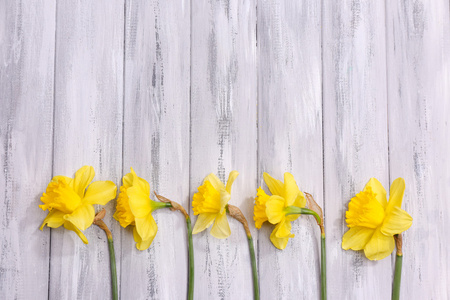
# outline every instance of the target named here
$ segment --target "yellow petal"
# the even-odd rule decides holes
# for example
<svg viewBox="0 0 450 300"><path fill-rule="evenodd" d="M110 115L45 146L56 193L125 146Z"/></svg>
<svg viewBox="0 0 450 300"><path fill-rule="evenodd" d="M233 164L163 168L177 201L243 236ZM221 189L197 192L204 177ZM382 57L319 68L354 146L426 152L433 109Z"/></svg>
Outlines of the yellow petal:
<svg viewBox="0 0 450 300"><path fill-rule="evenodd" d="M116 197L117 187L112 181L96 181L89 185L83 200L86 203L93 204L106 205L108 202Z"/></svg>
<svg viewBox="0 0 450 300"><path fill-rule="evenodd" d="M46 192L42 194L41 201L45 204L38 206L45 210L51 210L56 209L65 213L70 214L80 205L81 201L80 197L73 189L70 182L63 176L55 176L51 182L47 185Z"/></svg>
<svg viewBox="0 0 450 300"><path fill-rule="evenodd" d="M83 198L84 194L86 188L95 176L94 168L91 166L84 166L78 170L75 175L73 182L73 188L76 193L82 198Z"/></svg>
<svg viewBox="0 0 450 300"><path fill-rule="evenodd" d="M123 187L128 188L132 186L133 182L133 174L130 172L123 176L122 181L122 185ZM133 170L132 167L131 170Z"/></svg>
<svg viewBox="0 0 450 300"><path fill-rule="evenodd" d="M210 232L212 236L213 236L219 239L224 239L230 236L231 232L227 218L226 213L226 211L222 212L224 213L218 215L215 220L214 224Z"/></svg>
<svg viewBox="0 0 450 300"><path fill-rule="evenodd" d="M221 190L220 193L220 213L224 213L225 209L225 207L228 203L231 197L231 195L225 190Z"/></svg>
<svg viewBox="0 0 450 300"><path fill-rule="evenodd" d="M282 224L278 224L273 231L270 236L270 239L275 247L281 250L285 249L290 238L294 237L294 235L292 234L286 237L277 237L276 235L281 225Z"/></svg>
<svg viewBox="0 0 450 300"><path fill-rule="evenodd" d="M275 235L278 238L290 237L294 237L294 236L291 232L292 227L291 222L290 222L285 219L280 222L281 223L277 226L278 228L278 229Z"/></svg>
<svg viewBox="0 0 450 300"><path fill-rule="evenodd" d="M231 188L233 183L239 174L239 172L238 172L234 170L235 171L230 172L229 177L227 181L226 187L226 191L229 193L231 193Z"/></svg>
<svg viewBox="0 0 450 300"><path fill-rule="evenodd" d="M263 175L264 180L269 189L273 195L278 195L284 197L284 184L279 180L275 179L268 174L269 173L264 172Z"/></svg>
<svg viewBox="0 0 450 300"><path fill-rule="evenodd" d="M213 223L215 218L217 214L209 213L203 213L199 215L194 226L193 230L193 234L197 234L197 233L201 232L207 228Z"/></svg>
<svg viewBox="0 0 450 300"><path fill-rule="evenodd" d="M86 230L93 222L95 215L95 211L93 206L89 204L84 204L86 205L82 205L75 210L72 214L68 214L64 215L64 219L67 221L71 222L73 224L78 228L82 230Z"/></svg>
<svg viewBox="0 0 450 300"><path fill-rule="evenodd" d="M400 208L395 205L390 214L386 216L384 221L381 227L381 231L383 234L392 236L396 234L399 234L409 229L412 224L413 219L407 212Z"/></svg>
<svg viewBox="0 0 450 300"><path fill-rule="evenodd" d="M135 217L136 218L143 218L147 216L152 211L150 201L149 195L146 194L141 188L134 186L133 186L127 189L128 202L131 210L131 211Z"/></svg>
<svg viewBox="0 0 450 300"><path fill-rule="evenodd" d="M266 214L270 223L275 224L279 223L285 216L284 207L285 209L285 199L277 195L273 195L267 200L266 205Z"/></svg>
<svg viewBox="0 0 450 300"><path fill-rule="evenodd" d="M132 182L132 186L137 187L142 190L142 192L149 196L150 196L150 186L148 182L144 179L140 177L138 177L133 168L131 168L131 172L132 176L131 175Z"/></svg>
<svg viewBox="0 0 450 300"><path fill-rule="evenodd" d="M64 227L67 229L75 232L85 244L88 244L88 241L84 234L73 224L70 222L66 221L64 224Z"/></svg>
<svg viewBox="0 0 450 300"><path fill-rule="evenodd" d="M284 197L286 200L287 206L295 205L294 204L298 197L302 198L298 194L300 194L304 197L297 185L293 175L287 172L284 175ZM301 202L300 198L299 201Z"/></svg>
<svg viewBox="0 0 450 300"><path fill-rule="evenodd" d="M364 192L365 191L369 188L371 188L372 192L374 193L377 200L383 207L384 208L386 208L387 204L386 191L380 182L375 178L371 178L364 188Z"/></svg>
<svg viewBox="0 0 450 300"><path fill-rule="evenodd" d="M255 222L255 227L259 229L262 225L264 222L268 220L266 213L266 208L265 204L270 197L265 192L260 186L257 190L257 196L255 199L254 212L254 216L253 218Z"/></svg>
<svg viewBox="0 0 450 300"><path fill-rule="evenodd" d="M205 177L204 182L209 181L217 191L219 191L223 189L225 189L225 187L224 185L220 180L214 173L211 173Z"/></svg>
<svg viewBox="0 0 450 300"><path fill-rule="evenodd" d="M141 251L148 249L152 242L154 238L154 237L151 238L147 240L142 240L137 232L136 227L134 227L133 232L134 239L136 243L136 248Z"/></svg>
<svg viewBox="0 0 450 300"><path fill-rule="evenodd" d="M353 227L358 226L370 228L376 228L380 226L384 220L385 214L384 208L382 206L377 200L371 188L368 189L359 193L354 197L351 200L348 206L349 208L346 214L346 221L349 228Z"/></svg>
<svg viewBox="0 0 450 300"><path fill-rule="evenodd" d="M345 250L351 249L354 250L362 250L370 240L372 237L376 229L361 227L353 227L348 230L343 236L342 243L342 248Z"/></svg>
<svg viewBox="0 0 450 300"><path fill-rule="evenodd" d="M73 181L74 179L67 176L59 175L57 175L52 178L52 181L56 182L62 180L72 187L73 187Z"/></svg>
<svg viewBox="0 0 450 300"><path fill-rule="evenodd" d="M295 199L292 205L294 206L301 207L301 208L306 206L306 199L303 193L304 192L299 191L296 198Z"/></svg>
<svg viewBox="0 0 450 300"><path fill-rule="evenodd" d="M129 225L133 223L135 218L133 214L129 205L129 199L127 194L127 190L128 189L123 186L121 186L119 195L117 199L116 211L113 216L118 222L119 220L120 225L125 228Z"/></svg>
<svg viewBox="0 0 450 300"><path fill-rule="evenodd" d="M152 239L156 236L157 230L157 225L151 213L149 213L146 217L142 218L135 218L135 225L137 232L141 238L143 240L147 240Z"/></svg>
<svg viewBox="0 0 450 300"><path fill-rule="evenodd" d="M393 251L395 247L395 242L393 236L386 236L381 233L380 229L377 229L370 240L364 248L364 252L366 257L371 260L380 260L390 255Z"/></svg>
<svg viewBox="0 0 450 300"><path fill-rule="evenodd" d="M45 225L52 228L57 228L64 224L65 221L63 217L64 217L65 213L55 209L48 213L48 214L44 220L40 228L41 231Z"/></svg>
<svg viewBox="0 0 450 300"><path fill-rule="evenodd" d="M221 208L220 204L221 202L220 196L220 192L214 188L210 181L205 181L203 185L197 188L199 192L194 194L193 199L192 205L194 214L196 215L204 213L214 213L216 214L220 212Z"/></svg>
<svg viewBox="0 0 450 300"><path fill-rule="evenodd" d="M395 206L401 208L405 187L405 182L403 178L398 178L391 184L389 202L386 209L386 214L389 215Z"/></svg>

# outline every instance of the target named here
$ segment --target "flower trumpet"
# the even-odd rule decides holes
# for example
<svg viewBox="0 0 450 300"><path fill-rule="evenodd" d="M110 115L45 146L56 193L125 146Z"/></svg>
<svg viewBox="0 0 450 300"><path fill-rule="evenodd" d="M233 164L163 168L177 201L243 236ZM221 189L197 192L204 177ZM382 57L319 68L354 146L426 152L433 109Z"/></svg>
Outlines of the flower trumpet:
<svg viewBox="0 0 450 300"><path fill-rule="evenodd" d="M254 215L254 219L256 228L260 229L263 223L267 221L276 226L270 236L270 239L275 247L281 250L285 249L290 238L293 238L291 222L298 218L302 214L313 215L316 219L321 231L321 299L326 299L326 261L325 234L322 209L319 207L310 194L306 193L306 199L304 194L300 191L292 174L286 172L284 175L284 183L274 178L267 173L263 173L264 180L272 195L269 196L260 186L257 190L257 197L255 198ZM307 202L309 208L305 207Z"/></svg>
<svg viewBox="0 0 450 300"><path fill-rule="evenodd" d="M74 231L81 239L86 244L88 244L88 240L82 232L86 229L93 223L95 215L94 204L105 205L112 199L116 197L117 186L111 181L98 181L91 183L95 175L94 170L92 166L84 166L77 171L73 179L66 176L55 176L48 185L46 191L40 199L44 204L38 206L42 209L50 211L40 227L41 231L45 225L52 228L57 228L63 225L67 229Z"/></svg>
<svg viewBox="0 0 450 300"><path fill-rule="evenodd" d="M244 216L238 207L228 204L231 197L231 187L236 178L240 174L236 171L232 171L225 186L215 174L211 173L205 178L203 183L198 189L198 193L194 194L192 203L194 215L199 215L193 230L193 235L203 231L214 223L210 232L215 237L219 239L227 238L231 233L226 213L243 224L247 237L251 259L251 263L253 279L253 283L254 299L259 299L259 287L254 248L252 236L246 220Z"/></svg>

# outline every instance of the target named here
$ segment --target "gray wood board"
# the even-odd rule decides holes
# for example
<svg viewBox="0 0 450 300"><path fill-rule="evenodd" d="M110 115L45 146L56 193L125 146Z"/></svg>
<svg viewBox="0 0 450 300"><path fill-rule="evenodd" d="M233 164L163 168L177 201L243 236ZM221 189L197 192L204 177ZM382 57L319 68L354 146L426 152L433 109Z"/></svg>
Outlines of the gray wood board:
<svg viewBox="0 0 450 300"><path fill-rule="evenodd" d="M273 226L268 223L256 231L253 220L253 204L257 186L268 190L261 176L264 171L282 180L284 172L292 172L301 191L310 192L324 209L327 240L329 299L388 299L391 293L395 255L377 262L367 260L362 252L341 250L342 235L346 232L345 215L351 197L363 189L370 177L377 177L387 190L394 178L405 177L406 187L403 208L415 218L412 227L404 234L402 298L448 299L449 295L449 207L450 162L447 156L450 150L450 8L447 0L363 1L282 1L278 0L180 1L50 1L1 1L0 6L0 145L0 192L3 196L0 209L0 299L79 299L110 298L109 255L105 233L95 226L84 231L90 243L85 246L75 233L62 228L38 230L46 214L38 206L42 194L53 175L72 176L82 165L92 165L96 172L95 180L113 180L120 188L122 176L132 168L150 183L151 189L185 206L195 223L191 198L211 171L225 182L231 170L239 171L229 203L239 207L249 222L256 248L262 299L320 299L320 232L311 216L302 216L293 223L293 237L284 251L274 248L269 239ZM114 234L120 299L183 299L187 292L188 267L186 225L182 214L165 209L153 212L159 231L148 251L137 251L131 229L124 229L112 218L117 200L108 203L106 221ZM195 299L251 299L253 294L248 246L242 224L230 218L231 236L225 240L214 239L207 230L194 236L195 262Z"/></svg>

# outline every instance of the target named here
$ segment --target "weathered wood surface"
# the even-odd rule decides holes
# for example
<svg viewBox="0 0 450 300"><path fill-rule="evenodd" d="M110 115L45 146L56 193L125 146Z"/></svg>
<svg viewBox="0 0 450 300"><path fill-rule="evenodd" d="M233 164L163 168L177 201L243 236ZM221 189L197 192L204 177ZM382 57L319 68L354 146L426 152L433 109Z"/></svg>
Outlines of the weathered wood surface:
<svg viewBox="0 0 450 300"><path fill-rule="evenodd" d="M240 172L232 187L230 204L240 207L248 221L252 221L253 201L257 183L256 170L257 136L256 123L257 106L256 47L256 4L252 1L232 1L228 2L192 1L192 32L191 91L190 186L191 198L203 181L204 177L213 171L225 184L230 171L235 170ZM231 236L224 240L218 240L211 236L208 229L194 236L196 277L195 294L196 299L252 299L250 259L247 240L243 227L238 221L229 218ZM253 232L255 246L257 244L256 231Z"/></svg>
<svg viewBox="0 0 450 300"><path fill-rule="evenodd" d="M370 177L376 177L386 188L389 183L386 72L385 11L384 3L380 1L346 1L338 2L330 0L324 1L323 14L323 72L324 164L325 216L328 252L328 295L330 299L360 299L364 298L375 299L389 299L391 294L392 276L391 260L387 259L376 262L366 259L362 252L343 251L341 247L342 236L348 229L345 224L345 213L349 199L363 189Z"/></svg>
<svg viewBox="0 0 450 300"><path fill-rule="evenodd" d="M55 39L55 3L49 2L1 1L0 6L0 162L1 167L0 178L1 211L0 218L0 299L48 299L48 283L50 248L50 231L40 232L39 227L46 214L38 206L40 197L52 175L53 105L53 98Z"/></svg>
<svg viewBox="0 0 450 300"><path fill-rule="evenodd" d="M259 84L258 95L258 184L264 188L263 171L282 181L284 172L291 172L295 177L299 188L312 194L318 203L323 204L322 131L322 92L321 73L322 69L321 48L321 6L319 1L298 1L259 1L258 6L258 80ZM259 269L262 299L315 299L320 297L320 231L313 217L304 216L292 223L292 232L295 236L284 250L279 250L271 244L270 235L274 228L271 224L264 225L259 232Z"/></svg>
<svg viewBox="0 0 450 300"><path fill-rule="evenodd" d="M407 185L403 205L414 219L414 224L404 235L404 251L401 294L404 299L450 299L450 261L449 257L450 223L448 216L450 209L448 198L450 194L450 138L450 22L448 1L406 1L401 3L389 2L387 9L387 60L390 71L388 75L389 152L390 162L390 180L404 176Z"/></svg>
<svg viewBox="0 0 450 300"><path fill-rule="evenodd" d="M131 166L143 178L149 182L153 200L155 191L181 204L187 208L189 204L189 134L190 122L189 118L190 54L190 7L188 2L172 1L144 1L127 1L125 17L125 80L123 154L123 174L129 173ZM131 230L122 229L122 255L118 257L123 271L120 276L121 286L121 299L184 299L187 293L187 246L185 218L178 212L173 212L168 209L161 209L152 213L158 225L158 232L150 248L146 251L137 251Z"/></svg>
<svg viewBox="0 0 450 300"><path fill-rule="evenodd" d="M62 1L57 3L56 22L55 91L53 174L72 176L78 168L84 165L92 165L96 172L94 180L111 180L118 184L122 173L122 134L123 86L124 4L117 1L112 4L108 1L82 1L78 2ZM109 270L109 255L105 233L95 225L84 232L90 244L85 245L74 232L66 230L62 227L51 230L50 268L49 299L106 299L111 297L109 273L104 274L105 270ZM106 207L108 214L104 220L110 225L115 237L119 242L121 234L125 232L119 229L119 222L113 221L114 201L110 201ZM121 243L115 243L116 252L120 258Z"/></svg>
<svg viewBox="0 0 450 300"><path fill-rule="evenodd" d="M286 171L293 173L301 190L311 193L324 208L327 239L329 299L390 299L395 255L378 262L368 261L362 253L341 250L341 238L346 229L345 212L351 197L362 189L370 177L377 177L386 188L398 176L406 179L406 191L403 206L414 218L413 226L405 233L401 299L446 299L450 297L449 231L450 137L450 12L448 0L392 1L282 1L278 0L182 1L4 1L0 2L0 172L1 213L0 218L0 299L110 299L109 259L105 234L95 226L84 231L90 243L85 246L75 234L61 228L37 230L46 214L38 207L40 197L53 175L72 175L85 163L94 166L97 180L112 180L120 187L122 177L132 166L140 176L148 180L152 189L182 204L196 220L190 207L193 195L207 174L214 171L224 182L232 169L241 173L233 185L231 203L241 208L250 223L257 253L261 299L320 299L319 231L311 217L302 217L292 224L295 235L284 251L276 250L268 240L273 226L265 225L258 232L253 225L252 208L257 186L266 187L261 176L265 171L280 179ZM115 237L120 299L183 299L187 291L187 244L184 217L167 209L154 212L159 231L148 251L137 251L131 231L120 227L113 218L115 199L108 204L106 221ZM217 240L206 231L194 236L196 278L195 299L252 299L250 259L242 224L229 218L232 234L227 240Z"/></svg>

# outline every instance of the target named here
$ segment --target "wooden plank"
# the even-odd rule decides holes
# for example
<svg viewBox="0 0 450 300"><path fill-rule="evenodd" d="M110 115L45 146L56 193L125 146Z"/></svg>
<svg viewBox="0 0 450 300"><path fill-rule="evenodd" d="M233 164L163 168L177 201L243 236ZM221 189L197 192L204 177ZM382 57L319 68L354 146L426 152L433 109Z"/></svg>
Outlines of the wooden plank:
<svg viewBox="0 0 450 300"><path fill-rule="evenodd" d="M385 4L380 1L337 1L326 0L323 7L323 65L324 159L325 213L328 221L326 231L328 243L328 298L333 299L360 299L369 297L369 299L389 299L391 295L392 277L391 262L389 258L377 262L368 260L361 251L345 251L341 249L342 236L348 229L345 222L345 213L349 201L355 194L362 190L369 179L374 176L388 189L389 184L388 171L388 155L386 81Z"/></svg>
<svg viewBox="0 0 450 300"><path fill-rule="evenodd" d="M0 164L2 168L0 175L1 212L0 217L0 299L47 299L50 237L50 230L39 231L39 227L46 215L39 207L40 197L52 176L53 101L55 26L55 13L56 9L54 1L26 3L22 1L1 1L0 7L0 142L2 146L0 152Z"/></svg>
<svg viewBox="0 0 450 300"><path fill-rule="evenodd" d="M187 209L189 204L189 101L190 67L190 2L172 1L143 1L126 1L125 97L124 114L124 157L123 174L129 173L131 167L150 183L151 193L155 191L181 204ZM121 278L122 284L121 299L185 299L187 295L188 274L187 237L185 218L178 212L173 212L167 209L162 209L152 213L158 225L158 232L150 248L144 251L137 251L131 230L123 230L122 243L123 250L121 258L122 270Z"/></svg>
<svg viewBox="0 0 450 300"><path fill-rule="evenodd" d="M283 180L283 174L288 171L293 174L300 189L312 194L322 207L323 201L322 141L321 42L321 3L317 1L269 1L258 1L258 47L259 61L258 120L259 130L258 153L258 174L259 184L267 189L262 178L263 172L267 172L276 178ZM283 251L274 247L270 240L270 235L275 226L268 224L263 226L259 233L259 263L261 283L261 299L320 299L320 230L312 218L304 215L292 223L292 233L296 235Z"/></svg>
<svg viewBox="0 0 450 300"><path fill-rule="evenodd" d="M401 295L402 299L449 299L450 289L448 283L450 279L450 263L448 247L450 222L447 216L450 211L450 206L447 198L450 193L450 160L448 156L450 152L450 35L449 1L414 1L392 2L388 1L387 6L387 37L389 133L390 165L390 180L400 177L406 178L406 189L402 207L414 218L412 227L403 234L403 261Z"/></svg>
<svg viewBox="0 0 450 300"><path fill-rule="evenodd" d="M256 193L256 162L257 140L256 117L256 88L257 84L256 69L256 3L252 1L192 1L192 49L191 72L192 76L191 91L191 132L190 201L207 174L214 172L224 182L228 179L229 171L236 170L241 173L233 185L230 203L240 208L251 225L255 237L255 232L252 220L253 208L253 198ZM229 218L231 236L221 241L211 236L208 229L194 236L196 278L195 291L195 299L251 299L253 295L250 258L246 236L241 223Z"/></svg>
<svg viewBox="0 0 450 300"><path fill-rule="evenodd" d="M57 15L55 87L55 115L54 174L72 176L78 168L84 165L92 165L96 172L95 180L111 180L118 184L122 174L122 132L123 90L124 18L124 3L119 1L112 3L108 1L65 1L57 4ZM111 299L111 288L109 254L105 232L94 226L85 231L89 244L85 246L75 233L61 228L52 231L51 238L50 299L67 299L75 297L81 299ZM110 201L107 206L107 215L104 220L111 229L116 242L120 240L121 231L118 223L112 217L114 211L115 201ZM115 242L116 257L120 257L120 243Z"/></svg>

